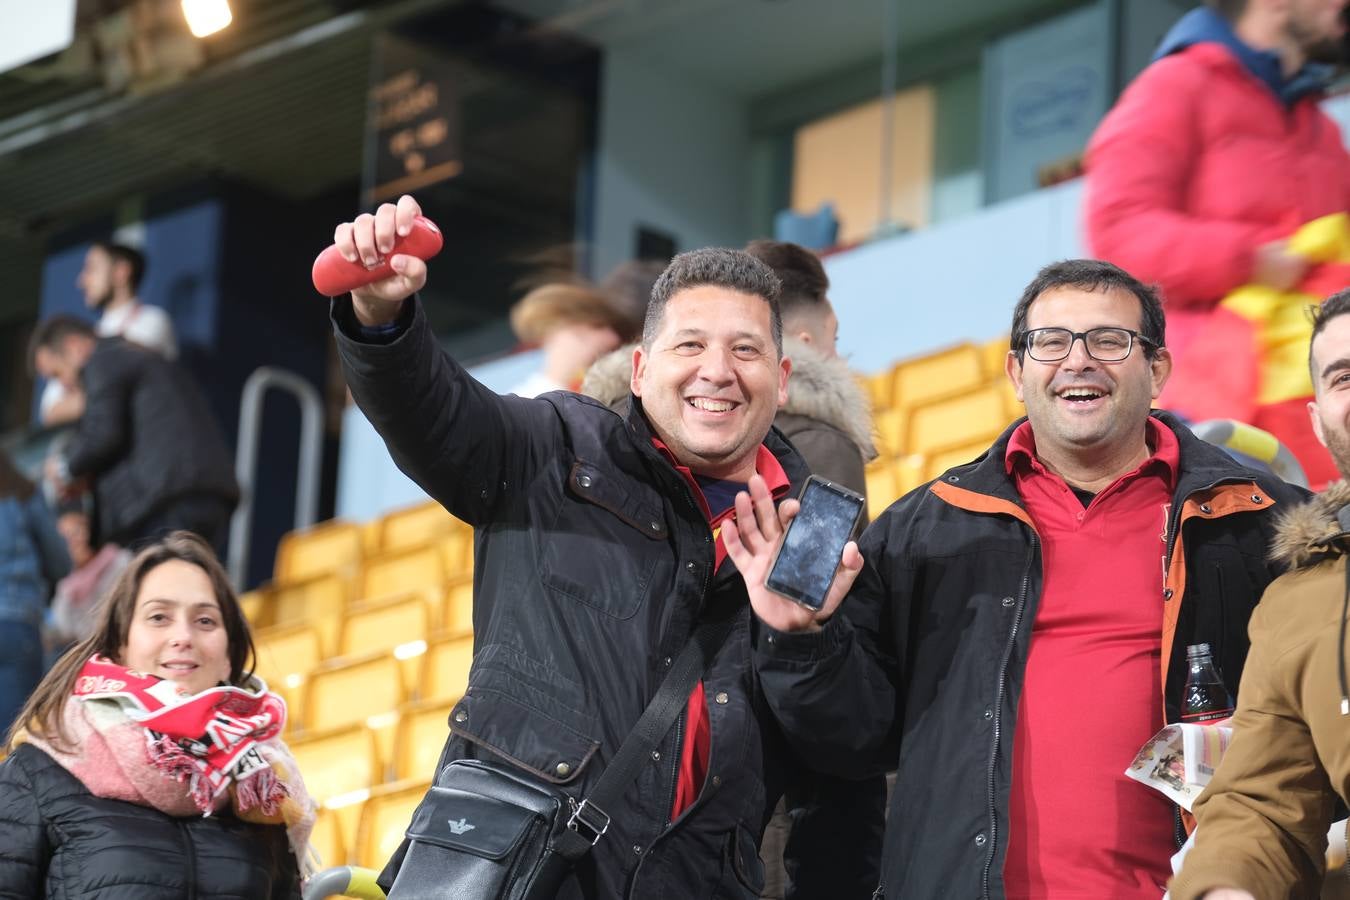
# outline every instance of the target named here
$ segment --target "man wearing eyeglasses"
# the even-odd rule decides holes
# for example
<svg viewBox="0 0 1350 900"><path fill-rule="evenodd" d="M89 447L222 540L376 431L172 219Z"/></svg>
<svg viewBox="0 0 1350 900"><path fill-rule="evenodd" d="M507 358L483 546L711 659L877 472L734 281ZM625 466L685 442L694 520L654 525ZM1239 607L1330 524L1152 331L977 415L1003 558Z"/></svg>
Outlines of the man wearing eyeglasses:
<svg viewBox="0 0 1350 900"><path fill-rule="evenodd" d="M762 581L782 526L758 483L727 539L760 621L755 653L761 684L785 731L805 758L856 770L888 761L899 767L876 897L1157 898L1165 888L1181 822L1170 802L1122 774L1138 750L1163 723L1179 719L1187 645L1208 641L1234 694L1247 652L1246 621L1275 571L1265 558L1277 511L1302 498L1298 490L1244 467L1194 436L1173 416L1149 410L1171 371L1161 305L1155 292L1109 263L1079 259L1047 266L1027 288L1014 311L1007 373L1028 411L987 452L898 500L868 529L860 544L861 572L843 600L859 561L849 548L827 606L817 617L764 590Z"/></svg>

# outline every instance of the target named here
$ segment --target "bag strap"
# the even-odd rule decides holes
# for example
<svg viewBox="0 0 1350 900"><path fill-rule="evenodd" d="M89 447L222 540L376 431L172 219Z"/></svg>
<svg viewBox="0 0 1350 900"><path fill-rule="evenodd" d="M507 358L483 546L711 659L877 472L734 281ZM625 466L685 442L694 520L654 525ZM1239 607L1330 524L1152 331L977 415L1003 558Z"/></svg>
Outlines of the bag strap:
<svg viewBox="0 0 1350 900"><path fill-rule="evenodd" d="M572 801L573 809L565 830L555 838L554 848L572 861L582 858L605 833L623 794L687 705L690 694L733 627L734 615L725 619L700 624L675 660L657 692L589 794L579 803Z"/></svg>

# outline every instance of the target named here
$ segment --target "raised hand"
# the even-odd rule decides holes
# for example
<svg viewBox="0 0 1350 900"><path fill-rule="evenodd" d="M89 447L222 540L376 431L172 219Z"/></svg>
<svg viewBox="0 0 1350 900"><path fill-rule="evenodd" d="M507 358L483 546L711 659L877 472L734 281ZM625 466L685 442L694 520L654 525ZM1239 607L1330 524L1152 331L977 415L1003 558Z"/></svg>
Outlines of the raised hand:
<svg viewBox="0 0 1350 900"><path fill-rule="evenodd" d="M376 265L390 253L396 239L407 235L412 227L413 219L421 213L421 208L411 195L402 195L396 204L384 203L373 214L362 214L353 221L340 224L334 232L334 242L344 259L371 267ZM368 327L392 322L399 314L403 301L425 286L427 274L426 263L418 258L397 253L388 260L395 274L352 291L353 308L359 322Z"/></svg>
<svg viewBox="0 0 1350 900"><path fill-rule="evenodd" d="M744 579L754 612L763 622L776 630L786 632L819 630L822 623L832 615L847 594L862 566L863 560L855 542L848 541L822 609L817 613L769 590L765 585L776 551L789 522L797 513L800 504L794 499L785 500L775 509L772 496L763 478L755 474L748 484L749 492L738 493L735 503L736 515L722 524L722 537L728 553Z"/></svg>

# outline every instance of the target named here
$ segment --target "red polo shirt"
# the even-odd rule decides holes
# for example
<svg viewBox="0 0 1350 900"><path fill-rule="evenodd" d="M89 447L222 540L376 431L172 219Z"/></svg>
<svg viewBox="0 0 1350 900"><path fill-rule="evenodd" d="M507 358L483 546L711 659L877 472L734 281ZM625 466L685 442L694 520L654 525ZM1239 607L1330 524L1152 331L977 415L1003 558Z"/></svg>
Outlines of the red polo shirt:
<svg viewBox="0 0 1350 900"><path fill-rule="evenodd" d="M1136 753L1164 722L1160 678L1164 531L1179 464L1179 445L1173 433L1150 418L1146 426L1150 458L1099 492L1086 507L1061 477L1048 471L1037 459L1029 422L1013 433L1005 462L1041 538L1044 579L1018 706L1014 737L1008 851L1004 874L1007 898L1158 898L1166 887L1174 848L1171 805L1162 795L1128 779L1123 773Z"/></svg>
<svg viewBox="0 0 1350 900"><path fill-rule="evenodd" d="M670 816L672 822L696 801L704 783L709 765L711 735L703 684L700 680L691 693L685 715L685 733L674 800ZM720 568L727 555L721 532L721 523L734 514L734 505L719 503L720 509L711 510L709 500L693 471L679 463L663 443L653 437L653 444L685 479L710 526L714 535L715 569ZM775 499L780 499L790 488L790 481L774 454L761 444L758 449L755 464L756 471L764 480Z"/></svg>

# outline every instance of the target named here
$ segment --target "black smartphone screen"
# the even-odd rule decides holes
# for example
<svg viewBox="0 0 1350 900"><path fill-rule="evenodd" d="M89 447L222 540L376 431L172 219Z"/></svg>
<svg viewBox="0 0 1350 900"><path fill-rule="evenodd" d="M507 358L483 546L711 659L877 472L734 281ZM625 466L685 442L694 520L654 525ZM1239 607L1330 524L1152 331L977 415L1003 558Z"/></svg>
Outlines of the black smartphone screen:
<svg viewBox="0 0 1350 900"><path fill-rule="evenodd" d="M844 546L851 537L863 507L863 498L852 491L813 476L807 482L800 499L800 510L789 526L766 582L769 589L813 610L821 608L842 556Z"/></svg>

